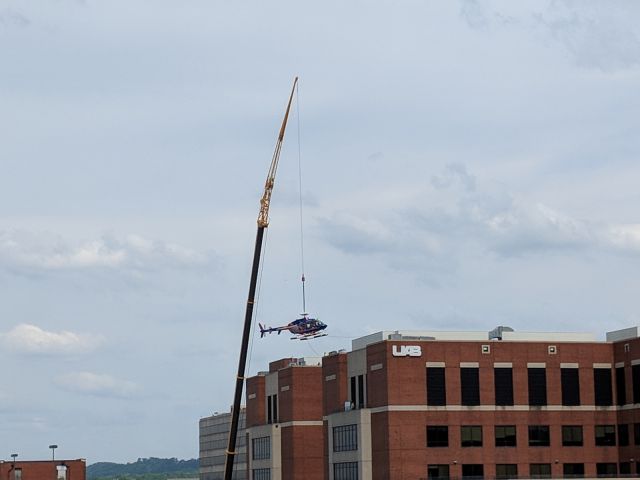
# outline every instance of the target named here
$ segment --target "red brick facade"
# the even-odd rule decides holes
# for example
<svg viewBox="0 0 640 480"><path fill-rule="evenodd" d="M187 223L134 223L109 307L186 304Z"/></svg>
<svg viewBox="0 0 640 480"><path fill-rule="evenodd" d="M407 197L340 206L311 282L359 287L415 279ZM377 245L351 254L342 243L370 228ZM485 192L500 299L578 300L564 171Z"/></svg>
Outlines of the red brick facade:
<svg viewBox="0 0 640 480"><path fill-rule="evenodd" d="M452 478L479 475L489 478L527 477L538 474L559 478L574 475L587 477L640 474L640 338L634 337L612 342L554 340L552 336L544 341L387 339L367 344L364 349L331 354L323 358L321 366L299 366L291 359L271 363L269 375L277 375L277 393L274 379L268 380L264 374L247 380L247 427L264 427L267 383L272 381L271 392L277 394L279 417L271 422L281 429L281 441L271 454L281 454L281 466L272 470L269 479L423 479L434 476L437 469ZM429 366L443 369L446 405L429 404L427 392L427 370ZM498 402L494 373L497 368L509 370L514 398L507 404ZM334 430L342 426L357 428L357 445L344 446ZM445 426L446 446L428 445L429 432ZM516 431L508 446L499 444L496 426ZM478 381L472 387L462 386L462 369L472 369ZM544 389L546 402L530 405L530 389ZM462 395L464 388L476 389L479 401L465 405ZM463 446L463 430L467 436L472 430L480 435L472 446ZM532 386L532 370L539 370L547 385ZM571 438L568 429L581 432L581 445L569 446ZM562 372L569 369L578 387L571 391ZM364 384L364 408L358 408L361 404L358 381ZM569 404L563 394L579 397L579 404ZM249 478L253 478L251 453L249 449ZM548 440L537 441L537 435L548 436ZM276 467L280 462L270 459Z"/></svg>
<svg viewBox="0 0 640 480"><path fill-rule="evenodd" d="M66 476L65 480L86 480L86 463L83 458L78 460L35 461L18 461L14 462L8 461L0 462L0 480L12 480L16 479L27 480L58 480L58 467L62 466L66 466Z"/></svg>

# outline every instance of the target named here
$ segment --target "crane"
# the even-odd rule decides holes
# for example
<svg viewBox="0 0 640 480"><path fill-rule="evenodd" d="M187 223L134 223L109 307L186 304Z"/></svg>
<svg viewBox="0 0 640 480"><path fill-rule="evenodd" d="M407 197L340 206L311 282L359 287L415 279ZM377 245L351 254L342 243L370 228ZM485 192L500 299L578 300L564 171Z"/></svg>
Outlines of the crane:
<svg viewBox="0 0 640 480"><path fill-rule="evenodd" d="M232 480L233 466L237 452L235 452L241 400L244 385L247 354L252 322L256 288L261 257L264 232L269 224L269 209L281 150L291 106L298 80L296 76L293 85L278 137L265 184L264 191L260 201L260 209L257 221L257 229L248 298L246 308L243 333L236 382L231 424L226 452L224 480Z"/></svg>

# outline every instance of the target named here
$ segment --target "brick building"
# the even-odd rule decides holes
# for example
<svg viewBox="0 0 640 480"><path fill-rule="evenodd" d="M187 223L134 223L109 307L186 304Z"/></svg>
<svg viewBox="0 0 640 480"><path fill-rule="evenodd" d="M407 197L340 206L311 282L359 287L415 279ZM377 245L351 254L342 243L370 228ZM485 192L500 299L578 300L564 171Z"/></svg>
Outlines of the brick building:
<svg viewBox="0 0 640 480"><path fill-rule="evenodd" d="M0 480L86 480L86 461L83 459L75 460L35 461L0 461Z"/></svg>
<svg viewBox="0 0 640 480"><path fill-rule="evenodd" d="M597 341L592 335L569 333L524 333L501 327L488 332L380 332L352 341L352 351L331 352L320 359L283 359L271 363L268 371L247 379L247 477L252 480L310 479L315 480L462 478L555 478L635 475L640 472L640 342L638 327L607 333L607 341Z"/></svg>

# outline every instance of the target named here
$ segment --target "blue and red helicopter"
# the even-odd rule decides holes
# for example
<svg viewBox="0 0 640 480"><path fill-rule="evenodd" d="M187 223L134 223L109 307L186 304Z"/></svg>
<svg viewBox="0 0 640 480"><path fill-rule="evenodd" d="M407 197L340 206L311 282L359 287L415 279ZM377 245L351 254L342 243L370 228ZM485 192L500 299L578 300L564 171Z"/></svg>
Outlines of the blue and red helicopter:
<svg viewBox="0 0 640 480"><path fill-rule="evenodd" d="M297 319L284 326L274 327L267 327L259 323L261 338L266 334L276 332L279 334L283 331L290 331L293 335L290 339L307 340L328 335L322 331L328 326L317 319L309 318L308 314L303 314L302 318Z"/></svg>

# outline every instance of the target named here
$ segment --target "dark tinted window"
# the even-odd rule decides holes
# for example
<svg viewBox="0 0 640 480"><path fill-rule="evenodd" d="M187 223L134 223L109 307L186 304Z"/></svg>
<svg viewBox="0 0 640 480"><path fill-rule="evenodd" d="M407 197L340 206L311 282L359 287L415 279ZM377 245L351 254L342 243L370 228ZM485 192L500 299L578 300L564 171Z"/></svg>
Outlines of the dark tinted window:
<svg viewBox="0 0 640 480"><path fill-rule="evenodd" d="M551 478L551 464L530 464L530 474L531 478Z"/></svg>
<svg viewBox="0 0 640 480"><path fill-rule="evenodd" d="M351 378L350 376L350 401L354 409L357 405L357 397L356 380L357 382L356 376L352 376Z"/></svg>
<svg viewBox="0 0 640 480"><path fill-rule="evenodd" d="M267 396L267 424L278 423L278 413L277 394Z"/></svg>
<svg viewBox="0 0 640 480"><path fill-rule="evenodd" d="M261 437L252 439L252 459L257 460L270 459L270 454L271 438L267 436L268 437Z"/></svg>
<svg viewBox="0 0 640 480"><path fill-rule="evenodd" d="M629 462L620 462L619 467L619 471L620 475L630 475L631 473L631 463Z"/></svg>
<svg viewBox="0 0 640 480"><path fill-rule="evenodd" d="M583 430L582 426L575 426L562 426L562 446L583 446Z"/></svg>
<svg viewBox="0 0 640 480"><path fill-rule="evenodd" d="M483 464L462 464L462 478L483 478Z"/></svg>
<svg viewBox="0 0 640 480"><path fill-rule="evenodd" d="M577 478L584 477L584 463L564 463L563 466L563 472L564 478Z"/></svg>
<svg viewBox="0 0 640 480"><path fill-rule="evenodd" d="M496 464L496 479L517 479L517 464Z"/></svg>
<svg viewBox="0 0 640 480"><path fill-rule="evenodd" d="M612 390L612 376L610 368L594 368L594 383L595 405L600 406L608 406L613 405Z"/></svg>
<svg viewBox="0 0 640 480"><path fill-rule="evenodd" d="M270 470L269 468L262 468L258 469L253 469L252 472L252 480L269 480L271 479Z"/></svg>
<svg viewBox="0 0 640 480"><path fill-rule="evenodd" d="M364 375L359 375L358 378L358 408L364 408L365 406L365 402L364 381Z"/></svg>
<svg viewBox="0 0 640 480"><path fill-rule="evenodd" d="M640 403L640 365L632 365L632 378L633 400L634 403Z"/></svg>
<svg viewBox="0 0 640 480"><path fill-rule="evenodd" d="M639 446L640 444L640 423L634 423L634 445ZM640 472L640 470L637 471Z"/></svg>
<svg viewBox="0 0 640 480"><path fill-rule="evenodd" d="M579 368L561 368L561 381L562 401L562 405L569 406L575 406L580 405Z"/></svg>
<svg viewBox="0 0 640 480"><path fill-rule="evenodd" d="M273 422L277 424L279 419L278 414L278 396L279 395L276 394L272 395L273 409Z"/></svg>
<svg viewBox="0 0 640 480"><path fill-rule="evenodd" d="M435 464L433 465L428 465L427 474L428 479L445 480L449 479L449 464Z"/></svg>
<svg viewBox="0 0 640 480"><path fill-rule="evenodd" d="M461 426L461 447L478 447L482 446L482 426Z"/></svg>
<svg viewBox="0 0 640 480"><path fill-rule="evenodd" d="M617 476L617 463L597 463L596 466L597 477L613 477Z"/></svg>
<svg viewBox="0 0 640 480"><path fill-rule="evenodd" d="M334 463L334 480L358 480L358 462L343 462L341 463Z"/></svg>
<svg viewBox="0 0 640 480"><path fill-rule="evenodd" d="M495 426L495 446L497 447L516 446L516 427L513 425L509 425L507 426Z"/></svg>
<svg viewBox="0 0 640 480"><path fill-rule="evenodd" d="M358 446L357 425L352 424L350 425L346 425L333 427L333 451L336 452L350 451L357 450Z"/></svg>
<svg viewBox="0 0 640 480"><path fill-rule="evenodd" d="M448 426L427 426L427 447L448 447Z"/></svg>
<svg viewBox="0 0 640 480"><path fill-rule="evenodd" d="M464 367L460 368L461 388L461 404L469 406L478 405L480 404L479 389L479 369L476 367L471 368Z"/></svg>
<svg viewBox="0 0 640 480"><path fill-rule="evenodd" d="M622 405L626 404L626 388L625 367L617 367L616 370L616 400L618 405Z"/></svg>
<svg viewBox="0 0 640 480"><path fill-rule="evenodd" d="M629 429L627 424L620 424L616 427L618 427L618 445L621 446L628 446L629 444Z"/></svg>
<svg viewBox="0 0 640 480"><path fill-rule="evenodd" d="M550 439L549 426L543 425L531 425L528 427L529 439L529 446L533 447L542 446L550 446Z"/></svg>
<svg viewBox="0 0 640 480"><path fill-rule="evenodd" d="M501 406L514 404L513 395L513 387L512 368L494 368L495 404Z"/></svg>
<svg viewBox="0 0 640 480"><path fill-rule="evenodd" d="M616 446L616 438L615 425L595 425L595 442L596 446Z"/></svg>
<svg viewBox="0 0 640 480"><path fill-rule="evenodd" d="M446 405L445 367L427 367L427 405L442 406Z"/></svg>
<svg viewBox="0 0 640 480"><path fill-rule="evenodd" d="M547 405L546 378L546 368L528 368L529 404L533 406L540 406Z"/></svg>

